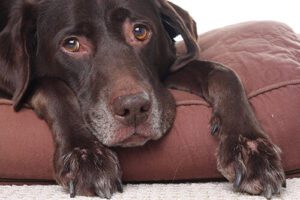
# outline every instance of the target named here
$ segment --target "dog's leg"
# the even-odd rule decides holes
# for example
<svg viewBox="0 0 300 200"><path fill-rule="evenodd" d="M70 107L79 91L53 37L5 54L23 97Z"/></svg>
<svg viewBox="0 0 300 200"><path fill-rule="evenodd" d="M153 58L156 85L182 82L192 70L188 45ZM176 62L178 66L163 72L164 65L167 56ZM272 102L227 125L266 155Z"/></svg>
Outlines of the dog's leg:
<svg viewBox="0 0 300 200"><path fill-rule="evenodd" d="M268 198L271 198L272 194L276 194L280 192L281 186L285 186L285 177L281 163L280 154L280 149L271 142L258 123L249 103L241 82L233 71L219 64L203 61L193 61L182 69L170 75L165 81L167 87L188 91L201 96L211 104L213 111L211 122L211 134L217 136L220 140L217 152L218 169L228 180L234 183L234 187L239 191L244 191L253 194L262 194Z"/></svg>
<svg viewBox="0 0 300 200"><path fill-rule="evenodd" d="M89 132L83 121L77 99L72 92L64 83L58 80L44 79L36 82L31 97L28 101L38 115L42 118L46 120L52 131L55 144L54 163L55 174L57 182L69 191L72 198L76 194L80 195L99 196L103 198L110 198L115 191L122 191L121 176L120 168L118 160L116 156L112 151L100 144L96 138Z"/></svg>

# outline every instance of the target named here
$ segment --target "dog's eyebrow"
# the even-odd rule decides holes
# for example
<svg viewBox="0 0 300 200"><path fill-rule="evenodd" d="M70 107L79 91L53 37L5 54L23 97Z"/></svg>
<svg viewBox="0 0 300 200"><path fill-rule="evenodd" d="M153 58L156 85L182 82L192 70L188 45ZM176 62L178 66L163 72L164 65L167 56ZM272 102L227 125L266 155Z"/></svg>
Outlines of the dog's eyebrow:
<svg viewBox="0 0 300 200"><path fill-rule="evenodd" d="M129 8L123 7L118 7L109 11L108 18L109 16L110 20L121 22L125 21L126 18L128 18L134 21L136 20L147 21L151 21L152 19L152 17L136 12L136 11Z"/></svg>
<svg viewBox="0 0 300 200"><path fill-rule="evenodd" d="M109 17L109 21L113 21L122 22L128 17L129 17L131 13L130 12L128 9L121 7L117 7L119 8L113 8L115 9L111 10L107 16Z"/></svg>
<svg viewBox="0 0 300 200"><path fill-rule="evenodd" d="M96 28L93 22L87 21L82 21L73 25L67 26L62 29L57 33L57 37L69 35L78 35L85 36L89 38L91 38L95 32L96 30Z"/></svg>

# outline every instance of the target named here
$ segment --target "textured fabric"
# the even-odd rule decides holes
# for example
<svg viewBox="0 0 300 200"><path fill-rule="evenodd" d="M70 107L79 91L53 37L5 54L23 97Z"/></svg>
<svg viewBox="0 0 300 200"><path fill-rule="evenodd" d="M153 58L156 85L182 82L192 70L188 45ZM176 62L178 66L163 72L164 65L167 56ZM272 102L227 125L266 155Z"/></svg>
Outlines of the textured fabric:
<svg viewBox="0 0 300 200"><path fill-rule="evenodd" d="M201 54L202 58L219 62L235 70L239 75L245 87L248 94L265 87L270 87L270 89L276 89L276 86L280 83L286 83L280 87L300 83L300 69L299 65L300 61L300 43L299 39L289 27L283 24L271 22L249 22L246 23L230 26L220 30L207 33L201 36L199 43L203 50Z"/></svg>
<svg viewBox="0 0 300 200"><path fill-rule="evenodd" d="M230 199L239 200L266 200L266 198L259 196L252 196L248 194L235 193L232 188L232 184L228 183L216 183L198 183L176 184L151 184L125 185L123 193L115 193L111 200L131 200L135 199L142 200L211 200L226 200ZM21 200L62 200L69 199L69 195L59 186L0 186L0 199ZM280 196L274 196L271 200L295 200L300 199L300 179L291 179L287 181L288 188L282 191ZM81 197L77 196L75 200L83 200L98 199L100 198Z"/></svg>
<svg viewBox="0 0 300 200"><path fill-rule="evenodd" d="M283 24L272 22L250 22L227 27L209 32L200 36L199 43L201 47L201 58L222 63L235 70L244 84L251 103L260 123L273 140L283 151L282 156L284 168L289 174L300 175L300 161L299 157L300 145L300 41L290 28ZM159 141L150 142L141 148L117 149L123 172L123 178L127 181L138 181L200 179L222 178L216 169L216 160L214 155L217 142L209 133L209 121L212 109L200 98L184 92L172 91L177 101L177 113L175 123L171 132ZM13 112L9 102L5 101L0 108L0 178L13 179L52 179L52 159L53 148L50 131L45 123L37 118L31 110L25 109L18 113Z"/></svg>

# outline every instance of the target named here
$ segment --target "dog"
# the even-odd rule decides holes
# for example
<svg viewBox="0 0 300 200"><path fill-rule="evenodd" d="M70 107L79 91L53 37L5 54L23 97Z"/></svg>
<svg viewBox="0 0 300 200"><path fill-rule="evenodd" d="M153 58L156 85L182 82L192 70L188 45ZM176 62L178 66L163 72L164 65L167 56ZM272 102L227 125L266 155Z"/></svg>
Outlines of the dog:
<svg viewBox="0 0 300 200"><path fill-rule="evenodd" d="M25 103L29 104L38 116L46 121L52 131L55 144L55 151L53 161L56 181L68 191L72 198L76 195L97 196L110 199L114 193L122 191L121 170L116 154L109 148L117 146L126 147L140 146L151 140L157 140L166 134L172 126L176 112L174 100L167 88L186 91L204 98L212 107L211 134L219 139L217 154L218 170L231 182L237 191L263 195L268 198L280 192L285 185L285 178L280 156L280 150L269 138L259 124L252 110L238 76L231 70L217 63L200 60L197 39L196 23L187 12L173 3L162 0L0 0L0 89L2 96L12 99L15 111L20 110ZM185 54L177 54L174 38L179 35L182 37L186 47Z"/></svg>

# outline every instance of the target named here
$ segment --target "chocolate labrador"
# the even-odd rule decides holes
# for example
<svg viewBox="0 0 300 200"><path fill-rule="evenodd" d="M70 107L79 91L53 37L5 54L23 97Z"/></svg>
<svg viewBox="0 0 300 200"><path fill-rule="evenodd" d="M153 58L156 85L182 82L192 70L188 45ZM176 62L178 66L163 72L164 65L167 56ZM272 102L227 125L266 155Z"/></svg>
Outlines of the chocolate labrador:
<svg viewBox="0 0 300 200"><path fill-rule="evenodd" d="M122 191L121 171L117 157L109 147L119 146L124 147L140 146L151 140L157 140L167 133L174 121L175 109L174 99L167 88L173 88L190 92L203 97L213 108L211 122L211 134L219 139L217 153L218 169L234 186L236 190L253 194L261 194L268 198L275 194L280 193L281 187L285 185L285 177L281 162L279 148L272 143L259 124L252 110L240 80L234 72L219 64L198 59L199 49L196 42L197 38L196 26L194 21L187 12L170 2L162 0L0 0L0 89L2 94L12 99L14 108L17 112L25 102L32 107L38 116L44 119L52 130L55 143L54 168L57 182L69 191L72 198L76 195L94 195L104 198L110 198L114 192ZM174 39L178 35L182 36L187 49L185 54L177 56Z"/></svg>

